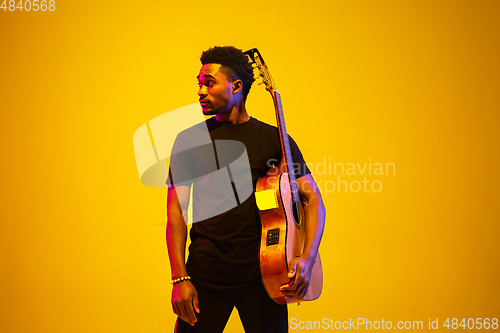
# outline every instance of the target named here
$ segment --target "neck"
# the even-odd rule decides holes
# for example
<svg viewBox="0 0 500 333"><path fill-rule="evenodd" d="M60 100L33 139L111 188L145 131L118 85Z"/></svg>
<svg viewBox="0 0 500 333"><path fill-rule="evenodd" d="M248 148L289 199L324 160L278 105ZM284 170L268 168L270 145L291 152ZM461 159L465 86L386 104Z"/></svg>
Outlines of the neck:
<svg viewBox="0 0 500 333"><path fill-rule="evenodd" d="M245 103L246 102L241 101L241 102L234 105L230 112L226 113L218 114L215 115L216 120L226 123L237 124L243 123L249 120L250 118L246 110Z"/></svg>

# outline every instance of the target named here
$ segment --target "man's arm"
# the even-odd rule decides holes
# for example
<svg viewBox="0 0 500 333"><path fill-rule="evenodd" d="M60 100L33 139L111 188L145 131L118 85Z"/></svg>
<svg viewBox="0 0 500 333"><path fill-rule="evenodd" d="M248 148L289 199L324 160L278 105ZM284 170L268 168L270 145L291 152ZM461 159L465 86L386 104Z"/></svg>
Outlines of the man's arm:
<svg viewBox="0 0 500 333"><path fill-rule="evenodd" d="M312 176L309 174L297 179L297 183L300 197L305 207L306 217L305 228L306 232L304 250L303 254L299 257L292 259L289 264L289 277L295 276L294 283L290 286L285 285L281 287L282 294L287 298L301 299L305 296L310 283L311 273L316 258L323 233L326 213L320 192Z"/></svg>
<svg viewBox="0 0 500 333"><path fill-rule="evenodd" d="M187 218L187 210L189 203L189 196L190 188L186 186L179 186L177 187L169 186L167 198L167 224L166 235L167 245L171 268L172 280L178 278L188 276L185 263L185 254L187 234L187 228L186 224ZM173 312L190 325L194 325L196 321L195 311L199 313L199 304L197 291L190 281L186 280L173 285L172 295L171 300Z"/></svg>

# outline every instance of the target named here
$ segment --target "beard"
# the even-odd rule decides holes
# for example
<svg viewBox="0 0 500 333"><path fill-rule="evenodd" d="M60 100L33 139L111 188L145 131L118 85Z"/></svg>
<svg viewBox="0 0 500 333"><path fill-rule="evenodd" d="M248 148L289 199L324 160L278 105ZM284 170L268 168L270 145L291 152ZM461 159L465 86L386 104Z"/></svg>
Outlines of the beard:
<svg viewBox="0 0 500 333"><path fill-rule="evenodd" d="M202 107L203 114L206 116L213 116L213 115L229 113L231 112L231 109L226 106L222 107L214 107L212 103L210 102L209 102L203 106Z"/></svg>

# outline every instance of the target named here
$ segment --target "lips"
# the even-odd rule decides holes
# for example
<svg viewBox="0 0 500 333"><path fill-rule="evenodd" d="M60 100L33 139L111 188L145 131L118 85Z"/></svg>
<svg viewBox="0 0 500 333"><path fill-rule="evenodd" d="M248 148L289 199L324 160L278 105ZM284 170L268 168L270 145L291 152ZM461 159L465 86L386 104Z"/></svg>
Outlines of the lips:
<svg viewBox="0 0 500 333"><path fill-rule="evenodd" d="M209 102L205 100L200 100L200 104L201 106L205 106L209 104L211 102Z"/></svg>

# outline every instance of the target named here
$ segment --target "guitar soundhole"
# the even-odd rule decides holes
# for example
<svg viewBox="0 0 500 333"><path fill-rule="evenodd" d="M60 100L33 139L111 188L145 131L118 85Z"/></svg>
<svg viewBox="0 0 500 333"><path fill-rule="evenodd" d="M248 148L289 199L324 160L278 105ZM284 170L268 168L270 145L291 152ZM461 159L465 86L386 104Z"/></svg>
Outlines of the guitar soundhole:
<svg viewBox="0 0 500 333"><path fill-rule="evenodd" d="M266 246L274 245L279 243L279 238L280 228L275 228L277 229L268 230L267 233Z"/></svg>

